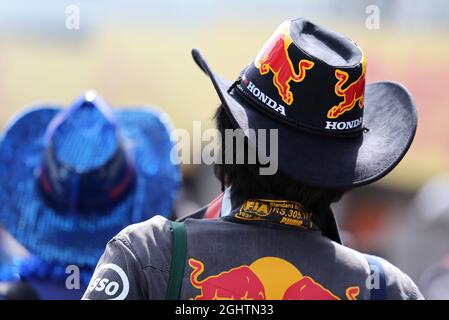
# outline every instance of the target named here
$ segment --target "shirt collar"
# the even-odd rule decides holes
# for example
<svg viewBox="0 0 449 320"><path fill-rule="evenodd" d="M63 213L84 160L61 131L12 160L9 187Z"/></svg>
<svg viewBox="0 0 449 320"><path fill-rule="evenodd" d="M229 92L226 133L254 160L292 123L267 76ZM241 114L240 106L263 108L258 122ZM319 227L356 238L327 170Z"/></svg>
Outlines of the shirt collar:
<svg viewBox="0 0 449 320"><path fill-rule="evenodd" d="M247 198L243 198L236 194L228 186L223 195L220 216L232 221L246 223L252 223L254 222L271 225L276 225L289 228L312 231L320 231L320 223L317 215L307 211L302 204L296 201L287 200L271 195L262 195L259 197Z"/></svg>

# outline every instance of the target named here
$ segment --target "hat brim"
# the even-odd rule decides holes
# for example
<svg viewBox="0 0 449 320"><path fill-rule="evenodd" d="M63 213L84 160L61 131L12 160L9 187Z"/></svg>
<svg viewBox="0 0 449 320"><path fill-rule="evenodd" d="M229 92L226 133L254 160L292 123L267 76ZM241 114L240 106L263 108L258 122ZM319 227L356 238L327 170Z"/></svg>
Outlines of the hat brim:
<svg viewBox="0 0 449 320"><path fill-rule="evenodd" d="M41 195L36 182L35 171L40 167L44 146L44 137L47 126L62 109L55 107L40 107L28 111L16 118L6 130L3 140L0 145L0 202L2 206L0 221L6 229L23 245L34 254L44 261L65 264L75 264L81 267L95 267L108 241L122 229L131 224L143 221L157 214L167 216L171 214L180 179L179 167L170 160L170 152L173 145L170 136L168 120L165 115L151 108L142 108L118 110L114 113L118 129L134 165L136 180L133 190L122 199L110 207L89 212L66 212L56 211L46 203Z"/></svg>
<svg viewBox="0 0 449 320"><path fill-rule="evenodd" d="M296 180L309 185L330 188L346 189L371 183L381 178L391 171L401 160L409 149L415 135L417 124L417 118L416 109L412 98L408 91L402 85L392 82L378 82L366 85L364 100L364 125L368 130L359 136L343 138L320 135L309 133L284 124L259 111L233 91L229 91L232 83L213 72L199 51L194 49L192 53L194 60L203 71L210 77L222 103L231 119L236 126L244 130L251 129L278 129L278 166L281 171ZM247 137L251 140L251 134Z"/></svg>

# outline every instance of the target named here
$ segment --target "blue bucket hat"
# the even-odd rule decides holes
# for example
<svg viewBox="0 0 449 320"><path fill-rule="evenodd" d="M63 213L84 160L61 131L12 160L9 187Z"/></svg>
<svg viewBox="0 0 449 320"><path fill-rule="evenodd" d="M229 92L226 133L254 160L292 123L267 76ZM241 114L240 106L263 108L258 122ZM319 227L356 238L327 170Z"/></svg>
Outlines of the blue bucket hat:
<svg viewBox="0 0 449 320"><path fill-rule="evenodd" d="M6 130L0 145L0 202L2 206L0 222L14 237L37 257L48 264L60 266L57 272L64 273L62 266L73 264L86 269L94 268L108 241L124 227L148 219L156 214L170 216L180 180L179 167L170 160L170 154L173 144L170 138L170 126L165 115L152 109L132 108L112 111L105 101L91 90L78 98L65 110L58 107L42 106L28 110L13 120Z"/></svg>

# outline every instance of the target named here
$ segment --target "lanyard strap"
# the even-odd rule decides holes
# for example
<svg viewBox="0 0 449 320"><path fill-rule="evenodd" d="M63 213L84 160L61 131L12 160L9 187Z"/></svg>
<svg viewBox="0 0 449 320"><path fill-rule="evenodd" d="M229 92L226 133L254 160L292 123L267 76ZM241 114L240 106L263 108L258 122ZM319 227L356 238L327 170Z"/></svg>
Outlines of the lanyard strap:
<svg viewBox="0 0 449 320"><path fill-rule="evenodd" d="M370 271L371 276L376 276L378 273L379 280L379 284L378 288L374 287L370 289L370 300L387 300L386 280L385 271L381 262L377 257L368 254L364 254L364 256L367 261L369 265Z"/></svg>
<svg viewBox="0 0 449 320"><path fill-rule="evenodd" d="M184 272L187 246L187 240L185 224L177 222L171 222L172 229L173 233L172 250L172 254L170 271L168 281L166 295L166 300L179 300L182 284Z"/></svg>

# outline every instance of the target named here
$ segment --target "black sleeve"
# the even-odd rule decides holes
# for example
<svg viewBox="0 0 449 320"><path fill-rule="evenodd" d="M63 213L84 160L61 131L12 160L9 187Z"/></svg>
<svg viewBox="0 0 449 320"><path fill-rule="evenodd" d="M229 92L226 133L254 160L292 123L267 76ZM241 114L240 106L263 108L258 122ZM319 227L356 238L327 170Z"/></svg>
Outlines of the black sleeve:
<svg viewBox="0 0 449 320"><path fill-rule="evenodd" d="M147 299L148 293L147 282L141 265L134 251L123 241L119 239L113 239L108 244L104 253L100 259L93 276L83 298L87 300L128 300Z"/></svg>

